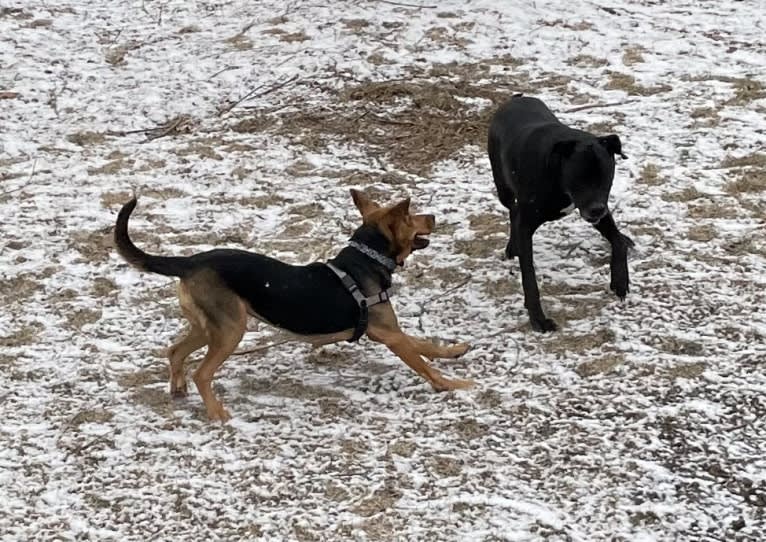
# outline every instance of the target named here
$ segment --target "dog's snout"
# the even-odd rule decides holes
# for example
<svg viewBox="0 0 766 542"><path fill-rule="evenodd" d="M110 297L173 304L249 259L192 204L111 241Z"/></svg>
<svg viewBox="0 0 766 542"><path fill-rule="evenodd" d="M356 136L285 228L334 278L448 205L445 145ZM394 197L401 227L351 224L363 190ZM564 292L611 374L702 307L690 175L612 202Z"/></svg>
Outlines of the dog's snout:
<svg viewBox="0 0 766 542"><path fill-rule="evenodd" d="M431 231L435 226L435 217L436 216L428 214L430 215L425 215L425 218L426 224Z"/></svg>
<svg viewBox="0 0 766 542"><path fill-rule="evenodd" d="M601 204L593 204L585 209L583 215L586 220L593 223L600 221L608 212L608 206Z"/></svg>

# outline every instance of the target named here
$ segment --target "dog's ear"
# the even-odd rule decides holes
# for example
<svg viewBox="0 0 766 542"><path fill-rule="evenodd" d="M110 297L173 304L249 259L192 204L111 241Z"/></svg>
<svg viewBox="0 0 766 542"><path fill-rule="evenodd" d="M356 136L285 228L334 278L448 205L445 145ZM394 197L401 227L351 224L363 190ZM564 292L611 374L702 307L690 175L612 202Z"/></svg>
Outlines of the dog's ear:
<svg viewBox="0 0 766 542"><path fill-rule="evenodd" d="M553 152L559 155L563 158L567 158L572 155L574 151L577 144L577 140L568 140L564 141L560 141L555 143L553 147Z"/></svg>
<svg viewBox="0 0 766 542"><path fill-rule="evenodd" d="M622 148L620 138L615 134L604 136L598 138L598 142L609 152L613 155L618 155L625 160L628 157L622 152Z"/></svg>
<svg viewBox="0 0 766 542"><path fill-rule="evenodd" d="M363 192L352 188L350 192L355 205L363 218L381 207L375 203Z"/></svg>
<svg viewBox="0 0 766 542"><path fill-rule="evenodd" d="M410 199L409 197L394 205L390 210L388 214L398 217L403 216L409 214Z"/></svg>

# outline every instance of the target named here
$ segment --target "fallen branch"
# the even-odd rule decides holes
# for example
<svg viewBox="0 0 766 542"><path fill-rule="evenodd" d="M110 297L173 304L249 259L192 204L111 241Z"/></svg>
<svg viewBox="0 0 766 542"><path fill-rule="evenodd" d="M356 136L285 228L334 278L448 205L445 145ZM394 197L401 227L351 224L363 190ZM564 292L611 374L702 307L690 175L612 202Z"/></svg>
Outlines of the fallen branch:
<svg viewBox="0 0 766 542"><path fill-rule="evenodd" d="M267 350L273 347L281 345L290 342L295 339L288 338L277 342L259 346L248 350L235 352L231 355L244 355L253 353Z"/></svg>
<svg viewBox="0 0 766 542"><path fill-rule="evenodd" d="M258 98L277 90L299 79L297 74L281 82L275 84L263 91L256 94L256 92L264 87L262 86L257 87L243 96L239 100L220 110L218 115L222 116L229 112L238 105L244 101L251 98Z"/></svg>
<svg viewBox="0 0 766 542"><path fill-rule="evenodd" d="M589 104L569 109L564 112L567 113L571 113L580 111L588 109L610 107L629 104L639 101L635 99L631 99L620 102L607 103L597 104Z"/></svg>
<svg viewBox="0 0 766 542"><path fill-rule="evenodd" d="M435 9L439 7L438 5L418 5L400 2L389 0L378 0L380 2L398 6L414 8L419 9Z"/></svg>
<svg viewBox="0 0 766 542"><path fill-rule="evenodd" d="M0 198L4 197L9 194L17 192L27 187L30 183L36 171L37 158L33 163L33 167L31 172L25 183L18 187L4 192L0 193Z"/></svg>

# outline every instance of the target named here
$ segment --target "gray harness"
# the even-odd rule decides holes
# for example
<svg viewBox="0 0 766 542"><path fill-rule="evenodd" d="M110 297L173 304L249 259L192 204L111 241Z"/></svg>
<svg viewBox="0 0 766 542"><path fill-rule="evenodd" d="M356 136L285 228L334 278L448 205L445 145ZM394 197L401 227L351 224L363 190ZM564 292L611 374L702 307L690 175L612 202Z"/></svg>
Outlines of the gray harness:
<svg viewBox="0 0 766 542"><path fill-rule="evenodd" d="M390 289L384 290L371 296L365 296L355 281L350 275L328 262L324 264L338 276L344 286L354 299L359 307L359 319L356 325L352 336L347 342L357 342L365 332L368 326L369 320L369 307L389 301L390 297ZM350 241L348 245L363 253L383 265L391 272L395 271L396 265L392 259L380 254L369 247L355 241Z"/></svg>

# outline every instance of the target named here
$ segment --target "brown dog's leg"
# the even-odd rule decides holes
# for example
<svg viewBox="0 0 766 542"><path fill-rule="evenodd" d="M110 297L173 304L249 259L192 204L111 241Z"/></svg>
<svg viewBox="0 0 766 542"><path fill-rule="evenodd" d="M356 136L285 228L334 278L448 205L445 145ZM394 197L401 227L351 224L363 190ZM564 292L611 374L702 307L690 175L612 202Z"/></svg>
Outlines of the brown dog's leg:
<svg viewBox="0 0 766 542"><path fill-rule="evenodd" d="M194 352L207 344L207 338L203 330L197 325L192 323L191 328L186 336L179 340L168 349L170 394L174 397L185 397L187 394L187 388L184 363L186 358Z"/></svg>
<svg viewBox="0 0 766 542"><path fill-rule="evenodd" d="M444 391L469 388L473 386L474 382L470 380L451 380L446 378L426 363L421 356L415 343L407 336L400 331L392 332L369 330L369 336L373 340L384 344L410 367L429 382L436 391Z"/></svg>
<svg viewBox="0 0 766 542"><path fill-rule="evenodd" d="M242 302L237 299L233 299L232 314L217 313L215 323L208 321L208 331L209 335L208 352L193 376L196 386L204 402L210 420L225 422L230 419L230 415L216 397L212 389L212 382L215 372L232 353L240 342L246 330L247 314Z"/></svg>
<svg viewBox="0 0 766 542"><path fill-rule="evenodd" d="M407 335L407 337L413 342L420 355L424 356L432 360L439 358L458 358L467 352L469 348L468 343L459 343L447 346L438 345L428 340Z"/></svg>

